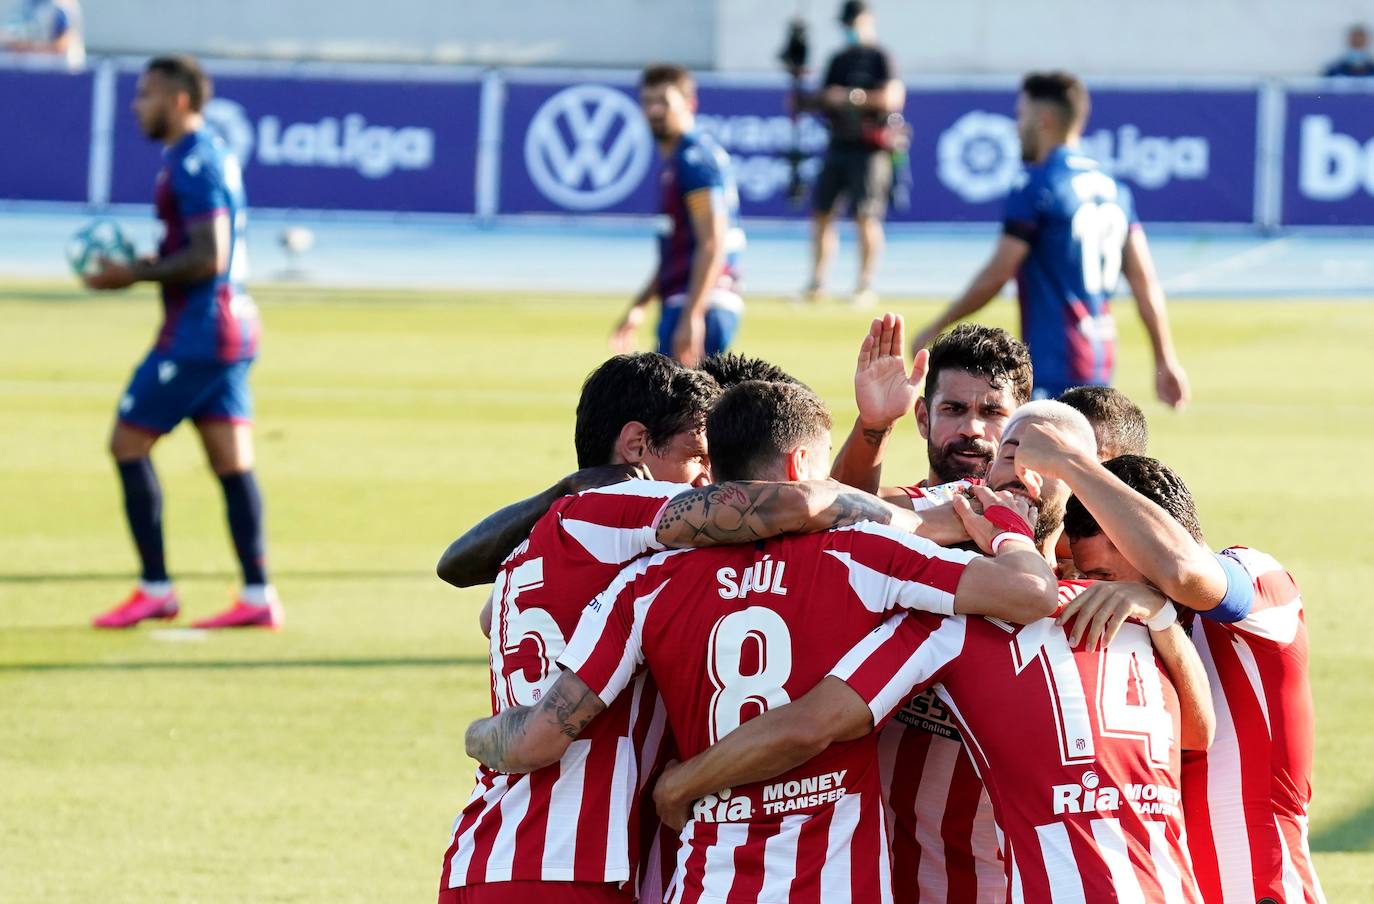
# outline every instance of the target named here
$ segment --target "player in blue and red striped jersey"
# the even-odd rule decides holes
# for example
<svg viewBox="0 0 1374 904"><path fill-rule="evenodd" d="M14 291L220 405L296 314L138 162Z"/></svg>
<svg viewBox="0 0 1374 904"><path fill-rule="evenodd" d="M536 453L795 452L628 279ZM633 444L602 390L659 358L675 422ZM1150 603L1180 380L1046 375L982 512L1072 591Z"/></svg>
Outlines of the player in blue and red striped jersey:
<svg viewBox="0 0 1374 904"><path fill-rule="evenodd" d="M1075 385L1110 385L1114 372L1116 331L1109 304L1121 275L1128 281L1153 348L1157 396L1169 406L1181 407L1189 397L1188 379L1174 352L1163 295L1129 189L1077 148L1089 111L1089 94L1080 80L1066 72L1032 73L1024 79L1018 105L1018 127L1027 169L1007 197L1002 235L989 261L959 298L914 338L913 349L927 346L944 328L983 308L1013 276L1018 280L1023 337L1030 350L1035 377L1035 398L1053 398Z"/></svg>
<svg viewBox="0 0 1374 904"><path fill-rule="evenodd" d="M153 348L136 369L120 402L110 445L123 486L126 515L142 564L141 583L123 603L93 620L96 627L128 627L148 618L172 619L180 606L165 566L161 520L162 494L149 454L158 439L189 417L196 424L211 467L222 484L230 530L243 573L244 587L229 610L195 623L195 627L281 626L281 608L265 571L261 497L253 471L252 398L247 375L258 348L259 322L256 306L244 289L246 207L239 162L206 125L201 110L211 94L211 83L194 58L168 55L148 62L132 107L145 134L165 145L163 166L157 177L155 206L165 231L156 255L125 266L109 261L85 280L90 288L115 291L145 280L161 284L164 319Z"/></svg>
<svg viewBox="0 0 1374 904"><path fill-rule="evenodd" d="M691 366L726 349L737 331L744 304L738 293L740 252L745 242L738 215L738 194L729 156L711 137L695 130L696 86L688 70L676 65L654 65L643 70L640 87L641 105L662 157L659 262L655 272L612 332L611 347L621 353L631 351L636 333L643 322L648 304L657 296L662 302L657 351Z"/></svg>

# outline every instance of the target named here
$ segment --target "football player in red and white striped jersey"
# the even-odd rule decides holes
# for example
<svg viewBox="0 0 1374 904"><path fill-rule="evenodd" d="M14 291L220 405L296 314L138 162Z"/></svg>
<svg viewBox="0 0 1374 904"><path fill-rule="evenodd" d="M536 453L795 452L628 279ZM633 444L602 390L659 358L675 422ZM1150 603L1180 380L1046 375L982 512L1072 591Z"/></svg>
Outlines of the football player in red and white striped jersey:
<svg viewBox="0 0 1374 904"><path fill-rule="evenodd" d="M949 502L945 484L956 487L985 478L1009 415L1031 397L1032 378L1029 354L1023 343L1002 329L963 323L933 344L927 361L921 352L909 376L903 364L904 324L900 316L890 314L874 322L861 347L854 381L859 417L832 466L832 477L918 511ZM883 785L895 861L899 866L894 878L896 904L998 904L1006 893L990 801L951 720L933 693L918 695L880 734ZM887 439L898 422L912 412L928 450L927 476L912 486L879 486Z"/></svg>
<svg viewBox="0 0 1374 904"><path fill-rule="evenodd" d="M880 526L864 524L816 535L786 537L754 545L656 555L631 566L588 610L559 662L566 670L537 707L512 710L474 724L468 735L468 752L495 767L519 769L557 758L591 717L616 698L646 661L664 699L679 746L689 756L747 719L806 690L823 675L827 664L874 627L895 606L922 606L944 612L984 607L1020 620L1054 608L1050 569L1023 538L1007 538L995 560L949 550ZM887 860L872 740L836 746L783 780L703 803L682 836L674 901L887 900ZM807 389L779 384L746 384L724 395L707 422L718 475L737 479L799 478L823 472L828 450L828 416Z"/></svg>
<svg viewBox="0 0 1374 904"><path fill-rule="evenodd" d="M1106 647L1071 646L1066 630L1048 618L1023 627L986 619L937 619L914 615L873 634L831 672L867 702L876 723L910 692L937 682L938 697L947 704L985 782L1002 834L1010 901L1080 901L1201 902L1186 849L1179 777L1180 745L1206 747L1212 722L1194 706L1182 728L1175 682L1190 684L1195 702L1208 700L1201 664L1179 627L1153 632L1138 624L1127 624ZM958 655L948 657L949 638L931 647L936 632L959 632Z"/></svg>
<svg viewBox="0 0 1374 904"><path fill-rule="evenodd" d="M556 677L554 663L587 603L604 589L623 565L648 552L670 547L748 541L790 530L815 530L864 519L899 520L907 530L921 530L936 538L955 539L950 525L902 511L835 483L725 485L694 490L684 482L633 480L559 499L499 568L491 598L491 688L493 713L539 700ZM441 877L440 901L517 900L518 896L622 900L634 894L619 887L634 876L642 833L649 836L657 820L650 811L639 821L639 792L654 775L664 736L663 716L652 683L641 682L593 723L559 763L524 775L504 775L480 768L472 797L456 821ZM578 413L578 463L643 463L656 475L697 482L705 478L701 422L712 396L709 380L656 354L612 358L588 379ZM452 562L449 576L479 574L483 567ZM468 551L493 544L489 537L482 545L459 541L451 549ZM505 528L495 521L484 528L499 539Z"/></svg>
<svg viewBox="0 0 1374 904"><path fill-rule="evenodd" d="M1190 492L1179 476L1156 460L1126 455L1101 465L1066 452L1054 431L1043 431L1022 445L1028 460L1058 471L1075 489L1066 524L1075 560L1085 576L1107 580L1149 581L1181 605L1197 611L1191 636L1206 666L1217 712L1217 739L1210 750L1184 756L1183 786L1189 843L1204 898L1224 904L1249 904L1267 898L1292 904L1324 901L1308 844L1308 812L1312 791L1314 720L1308 669L1308 640L1301 596L1295 581L1272 556L1236 545L1214 555L1205 545ZM1135 610L1103 596L1082 615L1108 631Z"/></svg>
<svg viewBox="0 0 1374 904"><path fill-rule="evenodd" d="M1182 815L1178 805L1178 727L1171 711L1173 684L1160 678L1141 627L1110 650L1072 649L1063 629L1046 619L1024 628L976 619L932 623L914 615L905 629L874 632L837 671L853 688L831 678L796 704L772 712L664 777L655 796L670 822L684 800L738 781L755 781L792 766L805 750L878 721L910 695L911 688L945 680L941 697L989 780L988 791L1004 828L1013 900L1103 900L1198 901L1182 840ZM1184 743L1205 746L1212 726L1202 666L1181 632L1174 628L1161 646L1170 674L1190 703ZM1090 449L1093 443L1089 426L1057 403L1036 402L1011 420L991 480L1008 485L1021 427L1055 418L1075 423L1074 443ZM1051 510L1064 502L1064 487L1022 471L1018 479L1036 487ZM919 867L895 856L894 874ZM942 892L955 901L968 890L947 886ZM1046 857L1058 857L1065 869L1047 869ZM1140 584L1135 589L1162 603L1163 597ZM1154 803L1161 795L1171 801L1168 810Z"/></svg>

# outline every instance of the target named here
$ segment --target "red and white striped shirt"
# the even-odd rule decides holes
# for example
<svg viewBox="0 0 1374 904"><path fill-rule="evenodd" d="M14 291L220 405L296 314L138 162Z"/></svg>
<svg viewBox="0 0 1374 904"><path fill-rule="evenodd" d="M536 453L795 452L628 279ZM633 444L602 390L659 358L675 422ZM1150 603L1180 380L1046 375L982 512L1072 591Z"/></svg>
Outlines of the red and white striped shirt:
<svg viewBox="0 0 1374 904"><path fill-rule="evenodd" d="M1208 752L1186 752L1183 759L1183 790L1189 842L1200 886L1208 902L1249 904L1266 897L1288 904L1324 901L1308 845L1308 807L1311 799L1314 746L1314 716L1308 673L1308 641L1300 590L1281 564L1264 553L1244 547L1232 547L1222 552L1240 564L1255 582L1251 612L1241 621L1227 624L1200 617L1194 620L1191 635L1209 675L1217 720L1216 738Z"/></svg>
<svg viewBox="0 0 1374 904"><path fill-rule="evenodd" d="M878 734L883 795L893 858L894 904L1002 904L1006 896L1006 880L991 801L945 703L930 689L914 696Z"/></svg>
<svg viewBox="0 0 1374 904"><path fill-rule="evenodd" d="M752 545L662 553L634 564L590 608L559 660L609 703L646 663L662 694L672 731L685 758L696 754L749 719L804 694L825 675L826 669L897 607L951 611L954 593L971 553L950 550L869 522L818 534L784 537ZM669 899L676 904L782 904L792 901L888 902L890 878L873 736L835 745L800 767L764 782L734 788L698 801L680 838L677 868Z"/></svg>
<svg viewBox="0 0 1374 904"><path fill-rule="evenodd" d="M596 718L557 763L528 774L500 774L479 766L473 795L455 821L441 876L440 890L507 880L618 883L634 878L640 843L639 816L645 784L659 763L666 722L653 682L640 680L623 698ZM609 585L627 562L660 548L655 539L657 519L669 500L690 486L662 482L634 480L560 499L536 524L529 538L505 560L493 587L490 649L492 712L535 703L557 678L555 663L589 601ZM645 815L658 824L650 806Z"/></svg>
<svg viewBox="0 0 1374 904"><path fill-rule="evenodd" d="M1201 901L1186 852L1179 785L1178 700L1142 626L1128 623L1104 652L1069 647L1065 630L1046 618L1021 628L991 619L913 614L892 618L861 643L830 673L848 682L869 704L877 722L905 702L912 688L933 686L950 709L983 779L1002 830L1009 901L1066 902L1130 901L1194 904Z"/></svg>

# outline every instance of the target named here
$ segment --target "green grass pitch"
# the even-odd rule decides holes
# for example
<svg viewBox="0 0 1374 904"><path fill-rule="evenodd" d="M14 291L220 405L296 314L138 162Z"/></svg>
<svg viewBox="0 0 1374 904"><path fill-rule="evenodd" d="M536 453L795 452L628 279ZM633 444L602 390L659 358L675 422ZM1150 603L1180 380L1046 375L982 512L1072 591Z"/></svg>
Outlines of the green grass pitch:
<svg viewBox="0 0 1374 904"><path fill-rule="evenodd" d="M445 543L494 507L546 485L571 467L572 410L582 376L606 355L604 339L624 299L261 289L267 334L256 372L259 469L268 504L270 561L288 613L284 633L231 633L193 639L148 629L97 634L86 621L130 589L134 560L104 444L116 398L158 319L151 291L98 300L61 284L0 283L0 727L0 901L235 902L432 900L450 822L472 786L462 729L487 707L485 647L475 622L484 593L448 590L431 572ZM1152 451L1181 470L1196 492L1211 542L1256 545L1285 561L1306 592L1318 719L1317 793L1310 830L1331 901L1374 900L1374 731L1372 486L1360 458L1374 441L1374 305L1296 300L1193 302L1172 307L1176 334L1197 400L1179 416L1153 402L1141 332L1128 306L1122 312L1121 384L1151 416ZM236 582L218 487L205 469L193 432L179 429L155 453L166 495L169 562L179 582L186 620L224 607ZM851 367L869 315L835 306L801 310L762 300L751 308L737 347L775 360L824 394L841 435L852 419ZM898 441L888 476L913 481L926 469L911 423ZM889 301L916 322L934 312L934 301ZM1011 326L1011 304L991 307L988 320Z"/></svg>

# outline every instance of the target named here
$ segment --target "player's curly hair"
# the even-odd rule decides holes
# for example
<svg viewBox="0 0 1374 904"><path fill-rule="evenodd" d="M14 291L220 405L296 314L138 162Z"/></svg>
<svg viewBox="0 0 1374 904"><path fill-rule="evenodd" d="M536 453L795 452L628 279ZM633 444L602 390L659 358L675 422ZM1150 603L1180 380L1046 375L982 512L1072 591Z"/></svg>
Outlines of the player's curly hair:
<svg viewBox="0 0 1374 904"><path fill-rule="evenodd" d="M948 370L962 370L985 378L995 389L1009 384L1017 406L1029 401L1033 385L1032 367L1028 349L1025 344L1003 329L965 322L938 337L931 346L925 382L924 393L927 404L931 403L942 372Z"/></svg>
<svg viewBox="0 0 1374 904"><path fill-rule="evenodd" d="M758 357L749 357L732 352L723 352L707 357L699 364L698 369L711 375L724 392L743 382L754 381L793 383L801 382L776 365Z"/></svg>
<svg viewBox="0 0 1374 904"><path fill-rule="evenodd" d="M772 477L778 461L797 447L815 442L830 431L831 421L827 407L810 389L800 383L748 381L739 384L724 393L707 416L707 438L712 464L712 474L716 481L762 479Z"/></svg>
<svg viewBox="0 0 1374 904"><path fill-rule="evenodd" d="M1148 445L1148 425L1142 410L1126 395L1111 386L1079 386L1067 390L1057 399L1083 413L1092 425L1097 438L1099 456L1108 459L1124 455L1144 455Z"/></svg>
<svg viewBox="0 0 1374 904"><path fill-rule="evenodd" d="M646 427L650 449L662 450L676 434L703 426L707 412L721 392L710 374L685 368L668 357L653 352L613 356L590 374L584 383L576 412L575 445L579 469L610 463L615 443L626 423L637 421Z"/></svg>
<svg viewBox="0 0 1374 904"><path fill-rule="evenodd" d="M1132 489L1163 509L1199 543L1204 542L1194 500L1186 484L1178 474L1158 460L1140 455L1123 455L1104 462L1104 467ZM1073 540L1096 536L1102 532L1100 525L1076 497L1071 497L1067 504L1064 522L1065 533Z"/></svg>

